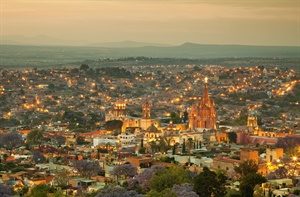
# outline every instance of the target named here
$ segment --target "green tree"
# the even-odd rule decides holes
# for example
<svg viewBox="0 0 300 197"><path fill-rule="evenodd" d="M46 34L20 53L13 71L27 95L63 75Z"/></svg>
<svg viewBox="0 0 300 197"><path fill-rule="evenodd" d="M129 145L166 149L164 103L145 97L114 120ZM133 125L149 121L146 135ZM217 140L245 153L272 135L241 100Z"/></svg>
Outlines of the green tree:
<svg viewBox="0 0 300 197"><path fill-rule="evenodd" d="M33 187L28 196L29 197L29 196L32 197L46 197L48 196L48 192L49 194L51 189L48 185L38 185L34 187Z"/></svg>
<svg viewBox="0 0 300 197"><path fill-rule="evenodd" d="M234 168L235 172L239 174L242 178L248 175L249 174L257 173L258 169L258 165L252 160L248 160L242 163L238 166Z"/></svg>
<svg viewBox="0 0 300 197"><path fill-rule="evenodd" d="M225 196L226 192L225 184L226 184L227 177L222 173L216 173L212 171L211 171L206 167L204 167L202 172L194 178L194 191L201 197L205 197L214 195L216 197L221 197Z"/></svg>
<svg viewBox="0 0 300 197"><path fill-rule="evenodd" d="M44 140L43 133L44 131L39 129L35 129L33 130L28 134L26 142L30 145L40 145L43 141Z"/></svg>
<svg viewBox="0 0 300 197"><path fill-rule="evenodd" d="M175 112L172 112L170 115L171 121L175 124L181 123L182 121L179 114Z"/></svg>
<svg viewBox="0 0 300 197"><path fill-rule="evenodd" d="M259 174L255 173L250 173L243 177L240 181L240 191L243 197L253 197L254 190L255 186L256 186L263 183L267 181L266 178Z"/></svg>
<svg viewBox="0 0 300 197"><path fill-rule="evenodd" d="M188 153L191 154L191 149L192 149L194 144L193 143L193 139L192 138L188 138L187 145L188 149Z"/></svg>
<svg viewBox="0 0 300 197"><path fill-rule="evenodd" d="M236 143L237 141L237 134L234 132L229 132L228 134L229 142L232 143Z"/></svg>
<svg viewBox="0 0 300 197"><path fill-rule="evenodd" d="M186 153L186 146L185 139L183 139L182 150L182 154Z"/></svg>
<svg viewBox="0 0 300 197"><path fill-rule="evenodd" d="M191 180L191 178L188 172L183 168L178 166L174 166L167 169L165 169L161 171L152 177L150 181L150 189L153 190L160 192L167 188L171 188L176 184L189 183Z"/></svg>
<svg viewBox="0 0 300 197"><path fill-rule="evenodd" d="M110 120L112 121L107 121L104 126L106 130L111 130L109 131L118 130L120 131L123 125L123 122L119 120Z"/></svg>
<svg viewBox="0 0 300 197"><path fill-rule="evenodd" d="M58 171L54 179L54 185L58 186L59 187L64 189L65 188L68 186L69 178L70 180L69 176L69 172L66 170L60 170L62 171Z"/></svg>
<svg viewBox="0 0 300 197"><path fill-rule="evenodd" d="M82 70L87 71L89 69L89 65L85 64L81 64L79 69Z"/></svg>

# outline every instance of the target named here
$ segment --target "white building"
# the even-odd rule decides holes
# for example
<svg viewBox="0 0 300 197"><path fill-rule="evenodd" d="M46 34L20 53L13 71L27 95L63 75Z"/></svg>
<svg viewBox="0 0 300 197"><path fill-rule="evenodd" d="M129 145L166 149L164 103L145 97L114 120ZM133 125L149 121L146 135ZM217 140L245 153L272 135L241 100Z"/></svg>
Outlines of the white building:
<svg viewBox="0 0 300 197"><path fill-rule="evenodd" d="M93 138L93 146L95 147L101 145L106 145L108 144L113 146L117 145L118 141L118 138L116 136L106 135L104 136Z"/></svg>
<svg viewBox="0 0 300 197"><path fill-rule="evenodd" d="M137 144L136 141L136 136L135 134L123 133L124 134L119 134L118 137L118 141L122 147L132 147L136 145Z"/></svg>

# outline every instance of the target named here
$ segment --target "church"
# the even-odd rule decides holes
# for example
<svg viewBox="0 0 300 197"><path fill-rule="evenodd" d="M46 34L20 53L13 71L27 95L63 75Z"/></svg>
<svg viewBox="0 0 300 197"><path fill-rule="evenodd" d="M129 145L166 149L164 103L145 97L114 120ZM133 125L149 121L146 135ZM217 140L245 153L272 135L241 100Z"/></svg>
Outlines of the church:
<svg viewBox="0 0 300 197"><path fill-rule="evenodd" d="M217 116L215 106L215 104L211 97L210 97L208 89L208 81L206 77L204 81L205 82L204 87L204 89L202 97L197 103L192 106L189 115L189 129L193 130L202 129L216 129L216 124Z"/></svg>

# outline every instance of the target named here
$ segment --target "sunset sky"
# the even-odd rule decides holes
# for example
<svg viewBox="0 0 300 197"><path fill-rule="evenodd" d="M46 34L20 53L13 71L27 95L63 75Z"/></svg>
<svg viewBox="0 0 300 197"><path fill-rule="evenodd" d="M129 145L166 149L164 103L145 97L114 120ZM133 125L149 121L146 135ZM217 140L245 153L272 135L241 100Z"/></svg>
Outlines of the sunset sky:
<svg viewBox="0 0 300 197"><path fill-rule="evenodd" d="M1 40L22 39L39 37L48 40L56 40L64 44L87 44L128 40L147 42L175 44L180 44L184 42L193 42L205 44L239 44L262 45L300 45L300 0L294 0L172 0L1 0Z"/></svg>

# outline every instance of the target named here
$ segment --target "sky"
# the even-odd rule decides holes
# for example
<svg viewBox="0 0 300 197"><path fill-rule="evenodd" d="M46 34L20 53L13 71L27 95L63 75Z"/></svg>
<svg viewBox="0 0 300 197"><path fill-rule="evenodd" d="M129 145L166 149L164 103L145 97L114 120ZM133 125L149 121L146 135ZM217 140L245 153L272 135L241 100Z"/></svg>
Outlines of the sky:
<svg viewBox="0 0 300 197"><path fill-rule="evenodd" d="M104 42L112 42L128 40L153 43L160 43L176 45L186 42L192 42L204 44L234 44L257 45L300 45L300 0L295 0L0 0L0 43L19 42L39 44L59 43L63 45L91 45Z"/></svg>

